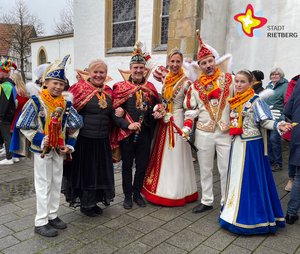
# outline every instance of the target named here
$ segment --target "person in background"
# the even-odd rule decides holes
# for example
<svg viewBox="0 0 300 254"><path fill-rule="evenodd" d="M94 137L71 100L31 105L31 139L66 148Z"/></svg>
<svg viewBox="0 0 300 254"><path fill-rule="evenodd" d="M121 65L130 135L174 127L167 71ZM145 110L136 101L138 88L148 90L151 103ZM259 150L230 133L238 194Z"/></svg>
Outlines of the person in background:
<svg viewBox="0 0 300 254"><path fill-rule="evenodd" d="M36 78L35 82L30 82L26 83L26 88L30 95L30 96L34 95L38 95L40 93L43 80L43 76L45 72L50 65L50 63L45 63L40 65L35 68L34 73L37 79Z"/></svg>
<svg viewBox="0 0 300 254"><path fill-rule="evenodd" d="M20 73L13 73L11 76L11 78L14 82L17 95L16 96L16 110L14 115L13 120L11 124L11 131L12 133L16 123L16 122L23 107L28 100L29 98L29 93L27 92L25 84L22 77ZM13 162L19 162L19 158L13 156Z"/></svg>
<svg viewBox="0 0 300 254"><path fill-rule="evenodd" d="M291 79L286 90L286 92L284 100L284 105L285 107L292 94L296 85L298 80L299 80L300 74L298 75L297 75ZM289 192L292 190L294 178L295 178L296 170L296 166L289 163L288 168L289 173L288 171L289 178L288 182L284 189L288 192ZM282 136L283 139L289 142L291 141L291 131L285 132Z"/></svg>
<svg viewBox="0 0 300 254"><path fill-rule="evenodd" d="M289 179L287 185L285 186L285 190L288 192L290 192L292 188L293 183L296 172L296 166L289 163L288 166L288 173ZM291 79L288 85L285 98L284 101L284 105L285 107L291 95L292 94L297 82L299 79L300 75L297 75ZM283 134L282 137L284 139L289 142L291 141L291 133L290 131L288 132Z"/></svg>
<svg viewBox="0 0 300 254"><path fill-rule="evenodd" d="M254 70L253 72L252 70L253 77L254 75L253 88L256 94L258 94L264 90L262 81L264 78L264 73L262 71L258 70Z"/></svg>
<svg viewBox="0 0 300 254"><path fill-rule="evenodd" d="M290 195L290 199L287 206L287 211L285 219L288 224L293 224L297 221L299 217L298 215L300 207L300 124L299 126L300 120L300 79L298 79L297 83L293 91L291 96L286 105L284 111L285 116L296 125L291 133L290 150L289 164L296 167L295 174Z"/></svg>
<svg viewBox="0 0 300 254"><path fill-rule="evenodd" d="M272 89L274 92L274 94L265 100L268 105L272 106L272 110L279 110L281 115L278 120L283 119L283 115L282 114L284 106L284 101L288 83L287 79L284 78L284 71L280 68L273 68L270 73L270 77L271 81L266 87L266 89ZM283 161L282 158L282 150L281 137L279 133L275 130L270 130L272 131L268 131L268 146L269 152L270 162L272 166L272 171L275 172L282 170Z"/></svg>
<svg viewBox="0 0 300 254"><path fill-rule="evenodd" d="M15 129L19 130L30 142L30 149L34 155L34 181L36 197L36 213L34 225L35 225L34 232L43 236L52 237L59 235L57 229L61 230L67 228L67 224L60 219L57 214L59 206L63 169L63 161L66 154L73 152L79 130L82 126L82 118L72 106L71 101L62 96L66 81L65 72L64 68L69 56L68 54L62 61L54 62L45 73L45 82L47 89L43 89L37 96L33 96L25 105L17 122ZM56 129L52 128L54 123L54 117L58 111L62 113L60 117L55 119L56 125ZM52 148L45 154L41 153L48 147ZM63 139L63 142L56 141Z"/></svg>
<svg viewBox="0 0 300 254"><path fill-rule="evenodd" d="M228 100L231 109L230 116L230 129L229 134L233 137L231 148L226 187L226 198L220 214L219 222L222 227L234 233L244 235L275 233L278 227L284 227L285 223L284 216L276 188L263 140L262 128L274 130L281 133L292 129L292 125L283 121L278 122L274 119L269 107L254 91L252 87L253 83L253 76L251 72L247 70L242 70L236 73L235 80L235 89L236 95Z"/></svg>
<svg viewBox="0 0 300 254"><path fill-rule="evenodd" d="M11 136L10 127L12 123L16 109L15 101L16 97L16 91L14 82L9 78L11 68L17 69L16 65L10 60L8 59L0 63L0 132L4 141L6 158L0 161L0 165L12 165L14 162L12 157L12 153L9 150L11 140Z"/></svg>
<svg viewBox="0 0 300 254"><path fill-rule="evenodd" d="M12 131L14 127L17 120L17 118L23 107L28 100L29 98L29 94L27 90L26 91L26 87L22 77L20 73L13 73L11 76L11 78L14 82L15 83L15 87L17 94L16 98L17 102L17 106L16 111L14 116L13 121L11 125L11 131Z"/></svg>

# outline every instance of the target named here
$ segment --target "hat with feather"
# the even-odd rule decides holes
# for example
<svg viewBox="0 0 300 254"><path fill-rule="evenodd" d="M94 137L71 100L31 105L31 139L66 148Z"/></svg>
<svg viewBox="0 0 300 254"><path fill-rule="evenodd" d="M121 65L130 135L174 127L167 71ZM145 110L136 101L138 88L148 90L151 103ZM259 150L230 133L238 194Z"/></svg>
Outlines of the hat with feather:
<svg viewBox="0 0 300 254"><path fill-rule="evenodd" d="M197 38L198 38L199 48L197 58L198 62L205 58L210 56L215 57L213 53L203 42L200 36L200 34L199 30L196 30Z"/></svg>
<svg viewBox="0 0 300 254"><path fill-rule="evenodd" d="M134 46L134 51L133 49L132 56L130 61L130 65L133 64L137 63L141 64L145 64L146 66L146 60L142 51L142 48L143 44L141 42L137 41Z"/></svg>

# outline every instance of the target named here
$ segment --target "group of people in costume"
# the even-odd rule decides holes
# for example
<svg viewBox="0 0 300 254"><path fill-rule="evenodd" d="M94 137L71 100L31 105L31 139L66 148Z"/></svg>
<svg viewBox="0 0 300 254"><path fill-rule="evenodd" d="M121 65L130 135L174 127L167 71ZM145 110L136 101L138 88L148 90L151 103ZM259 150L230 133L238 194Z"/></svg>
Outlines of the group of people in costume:
<svg viewBox="0 0 300 254"><path fill-rule="evenodd" d="M108 206L115 196L113 165L113 160L122 159L122 185L124 196L123 207L131 210L134 201L140 207L147 206L144 198L153 204L167 206L181 206L198 200L198 193L192 155L191 147L198 150L197 155L200 168L201 198L200 204L193 208L193 213L201 213L213 209L214 200L213 187L213 171L215 154L221 183L221 212L219 220L221 226L235 233L242 234L262 234L276 231L277 226L284 226L285 222L284 216L276 189L265 146L265 129L277 130L280 134L292 129L292 125L283 121L277 122L263 99L253 92L253 74L246 70L239 71L235 76L225 72L216 65L215 55L201 39L198 32L199 49L197 62L201 72L194 82L188 79L183 68L183 54L177 49L173 49L168 56L168 68L161 66L156 69L156 78L163 84L161 98L154 85L147 80L151 70L147 68L148 55L143 52L137 42L129 64L130 71L120 71L124 81L115 83L112 89L106 84L109 80L107 66L103 61L98 59L91 62L85 71L78 71L78 82L71 87L66 94L62 94L66 81L64 69L68 56L61 62L50 65L45 72L44 89L30 99L24 107L17 121L14 135L24 135L31 143L30 149L34 152L34 173L37 201L37 212L35 220L35 232L45 236L57 236L58 230L68 227L57 215L61 186L67 202L74 207L80 206L81 212L87 216L94 217L104 213L98 203ZM195 143L191 143L190 136L195 127ZM68 161L63 164L63 159L69 153Z"/></svg>

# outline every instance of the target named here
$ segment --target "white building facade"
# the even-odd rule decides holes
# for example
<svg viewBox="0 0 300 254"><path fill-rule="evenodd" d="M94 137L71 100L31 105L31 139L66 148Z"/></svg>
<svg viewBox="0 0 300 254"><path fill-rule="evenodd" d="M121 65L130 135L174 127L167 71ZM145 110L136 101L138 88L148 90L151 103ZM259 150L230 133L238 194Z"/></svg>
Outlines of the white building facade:
<svg viewBox="0 0 300 254"><path fill-rule="evenodd" d="M32 62L32 80L36 80L37 77L35 76L34 71L37 66L41 64L49 62L52 63L56 60L62 60L64 56L69 54L70 58L66 65L66 76L69 80L70 84L74 83L76 79L75 78L76 75L74 69L74 45L73 32L68 34L56 35L51 36L39 37L31 40Z"/></svg>
<svg viewBox="0 0 300 254"><path fill-rule="evenodd" d="M298 66L300 59L299 49L300 41L300 5L297 0L289 0L285 1L275 0L253 1L252 5L255 17L266 17L267 23L262 27L255 30L253 37L246 36L241 29L241 25L233 18L237 14L245 12L248 4L241 0L233 1L187 0L89 0L84 1L74 0L74 36L49 36L32 40L32 70L39 64L41 50L45 49L47 61L51 62L55 59L60 59L67 54L71 54L71 61L67 67L67 74L71 84L75 81L75 69L85 69L92 60L100 58L108 64L108 75L114 79L108 84L110 85L122 79L117 69L128 70L134 41L139 40L145 44L152 57L153 61L160 65L166 65L168 35L174 32L168 30L168 14L169 5L173 3L176 8L172 15L183 13L183 17L187 16L185 12L189 11L196 17L201 34L204 41L214 47L220 54L229 53L233 54L233 72L243 69L253 70L258 69L265 73L264 85L269 81L269 72L274 67L281 67L284 71L288 80L300 73ZM192 10L181 8L190 1L195 1L197 8ZM160 85L151 76L150 80L160 89ZM183 49L182 44L177 44L173 41L172 45ZM287 37L282 37L280 33L287 34ZM170 16L171 23L174 16ZM181 27L177 29L185 29Z"/></svg>

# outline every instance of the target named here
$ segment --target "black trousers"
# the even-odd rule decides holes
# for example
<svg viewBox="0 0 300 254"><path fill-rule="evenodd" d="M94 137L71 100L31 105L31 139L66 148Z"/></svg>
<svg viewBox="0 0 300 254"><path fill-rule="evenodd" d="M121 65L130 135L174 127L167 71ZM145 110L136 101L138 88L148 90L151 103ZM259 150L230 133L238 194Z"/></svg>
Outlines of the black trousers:
<svg viewBox="0 0 300 254"><path fill-rule="evenodd" d="M0 146L4 144L4 141L0 130Z"/></svg>
<svg viewBox="0 0 300 254"><path fill-rule="evenodd" d="M0 130L2 137L4 141L6 153L6 159L8 159L8 160L12 159L12 154L9 150L11 139L10 127L10 123L8 122L1 122L0 125Z"/></svg>
<svg viewBox="0 0 300 254"><path fill-rule="evenodd" d="M125 139L121 141L120 146L121 150L122 162L122 183L123 191L125 196L130 196L134 193L140 193L142 188L146 170L149 161L151 141L150 132L141 132L138 137L135 143L134 140L134 133ZM136 168L133 184L132 181L133 178L132 173L132 168L134 159L135 160Z"/></svg>

